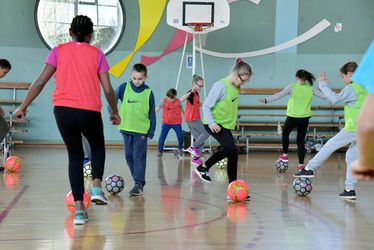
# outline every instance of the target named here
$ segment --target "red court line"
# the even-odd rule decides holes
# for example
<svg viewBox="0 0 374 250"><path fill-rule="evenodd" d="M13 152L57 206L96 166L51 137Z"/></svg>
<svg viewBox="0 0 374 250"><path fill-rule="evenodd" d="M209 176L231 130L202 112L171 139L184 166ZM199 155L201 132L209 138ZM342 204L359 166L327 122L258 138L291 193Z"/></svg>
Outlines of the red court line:
<svg viewBox="0 0 374 250"><path fill-rule="evenodd" d="M24 186L13 199L5 209L1 212L0 217L0 224L1 224L8 214L14 207L20 199L21 197L25 192L29 186Z"/></svg>

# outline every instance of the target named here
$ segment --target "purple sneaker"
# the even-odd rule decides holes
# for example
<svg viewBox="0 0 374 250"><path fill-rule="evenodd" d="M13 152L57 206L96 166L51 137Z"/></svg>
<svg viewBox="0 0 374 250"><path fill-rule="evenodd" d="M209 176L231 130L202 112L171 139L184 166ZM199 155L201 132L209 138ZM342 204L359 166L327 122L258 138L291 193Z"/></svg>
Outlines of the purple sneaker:
<svg viewBox="0 0 374 250"><path fill-rule="evenodd" d="M194 157L191 161L191 163L192 163L197 166L199 166L203 164L201 160L199 159L195 159Z"/></svg>
<svg viewBox="0 0 374 250"><path fill-rule="evenodd" d="M201 156L201 155L197 149L193 147L191 147L191 146L187 148L187 151L194 156L198 158L202 157Z"/></svg>

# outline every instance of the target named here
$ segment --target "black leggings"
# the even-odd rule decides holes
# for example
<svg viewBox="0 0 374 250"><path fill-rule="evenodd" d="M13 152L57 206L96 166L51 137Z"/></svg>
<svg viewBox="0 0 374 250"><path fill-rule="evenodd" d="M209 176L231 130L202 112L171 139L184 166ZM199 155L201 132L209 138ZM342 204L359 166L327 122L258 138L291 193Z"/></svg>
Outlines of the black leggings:
<svg viewBox="0 0 374 250"><path fill-rule="evenodd" d="M72 191L75 201L83 201L84 185L83 167L84 155L81 132L86 137L89 143L91 151L92 179L98 179L102 180L104 170L105 154L105 149L103 129L103 125L100 112L57 106L54 110L55 117L58 128L68 151L69 165L69 178Z"/></svg>
<svg viewBox="0 0 374 250"><path fill-rule="evenodd" d="M288 115L285 121L282 133L282 139L283 153L287 154L288 153L289 143L289 135L294 128L297 127L297 136L296 140L297 142L298 154L299 164L304 164L304 159L306 150L305 149L305 139L309 122L310 117L304 118L300 118L288 117Z"/></svg>
<svg viewBox="0 0 374 250"><path fill-rule="evenodd" d="M237 180L237 170L238 154L238 150L235 144L234 138L230 130L223 128L220 124L221 130L219 133L213 133L208 125L204 125L204 126L208 133L214 137L221 145L217 151L205 162L205 166L209 169L215 164L219 161L227 157L228 158L227 165L227 171L229 182L230 183L235 180Z"/></svg>

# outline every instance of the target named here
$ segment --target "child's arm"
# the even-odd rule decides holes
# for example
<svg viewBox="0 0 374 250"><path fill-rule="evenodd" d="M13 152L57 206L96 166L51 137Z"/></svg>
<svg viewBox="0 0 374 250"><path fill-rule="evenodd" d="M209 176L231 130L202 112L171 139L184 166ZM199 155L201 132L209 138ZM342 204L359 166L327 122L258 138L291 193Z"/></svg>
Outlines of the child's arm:
<svg viewBox="0 0 374 250"><path fill-rule="evenodd" d="M116 95L114 91L110 82L109 75L107 71L106 71L99 74L100 82L103 88L104 94L108 103L110 106L111 110L110 119L112 122L112 124L116 125L120 124L121 119L118 113L117 103L116 99Z"/></svg>
<svg viewBox="0 0 374 250"><path fill-rule="evenodd" d="M361 110L357 124L358 144L358 154L359 152L358 162L352 166L352 173L360 179L374 179L374 124L373 120L374 114L374 94L369 94L364 105Z"/></svg>
<svg viewBox="0 0 374 250"><path fill-rule="evenodd" d="M210 128L213 132L217 133L220 131L220 127L217 125L215 121L211 110L219 100L221 100L225 97L226 93L225 85L222 83L218 82L213 85L213 86L203 104L202 109L204 116L208 123Z"/></svg>
<svg viewBox="0 0 374 250"><path fill-rule="evenodd" d="M324 72L323 71L320 75L319 87L320 89L329 101L333 104L335 104L341 102L349 102L356 101L357 97L357 96L354 90L351 86L346 86L340 93L336 93L329 88L327 79Z"/></svg>
<svg viewBox="0 0 374 250"><path fill-rule="evenodd" d="M314 84L316 85L313 85L313 94L319 98L325 100L327 99L326 95L319 89L318 85Z"/></svg>
<svg viewBox="0 0 374 250"><path fill-rule="evenodd" d="M291 85L287 85L281 92L276 93L273 95L269 97L265 98L259 98L257 99L258 101L266 104L267 103L276 101L291 93L292 87Z"/></svg>
<svg viewBox="0 0 374 250"><path fill-rule="evenodd" d="M180 102L183 102L191 95L192 91L190 89L187 93L180 98Z"/></svg>
<svg viewBox="0 0 374 250"><path fill-rule="evenodd" d="M156 113L160 111L163 107L163 99L155 109L155 111Z"/></svg>
<svg viewBox="0 0 374 250"><path fill-rule="evenodd" d="M150 109L149 115L150 121L150 127L147 136L147 138L152 139L154 135L156 126L156 120L155 105L155 101L153 92L151 90L150 99L150 103L149 101Z"/></svg>
<svg viewBox="0 0 374 250"><path fill-rule="evenodd" d="M55 67L49 64L46 64L38 77L32 84L20 106L15 112L14 116L18 119L20 119L26 114L26 110L27 108L32 102L40 93L46 84L53 75L55 73L56 69Z"/></svg>

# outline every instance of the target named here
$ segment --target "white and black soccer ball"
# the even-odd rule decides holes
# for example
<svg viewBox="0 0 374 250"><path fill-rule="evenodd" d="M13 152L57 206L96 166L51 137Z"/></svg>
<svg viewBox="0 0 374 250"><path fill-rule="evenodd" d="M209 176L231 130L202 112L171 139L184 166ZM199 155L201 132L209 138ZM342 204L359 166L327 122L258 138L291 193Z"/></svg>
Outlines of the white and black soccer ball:
<svg viewBox="0 0 374 250"><path fill-rule="evenodd" d="M293 187L295 191L295 193L299 196L306 196L311 193L312 189L312 183L310 179L308 178L302 177L298 177L300 178L296 178L293 183Z"/></svg>
<svg viewBox="0 0 374 250"><path fill-rule="evenodd" d="M120 192L124 189L124 181L122 177L117 175L111 175L107 177L105 181L105 187L109 194L115 195L116 194Z"/></svg>
<svg viewBox="0 0 374 250"><path fill-rule="evenodd" d="M222 169L227 167L227 158L225 158L216 163L216 166L220 169Z"/></svg>
<svg viewBox="0 0 374 250"><path fill-rule="evenodd" d="M275 162L275 166L276 170L280 173L283 173L287 171L288 167L288 162L284 162L280 160L278 160Z"/></svg>
<svg viewBox="0 0 374 250"><path fill-rule="evenodd" d="M85 163L83 166L83 171L84 177L91 177L92 175L92 168L90 160L89 162Z"/></svg>

